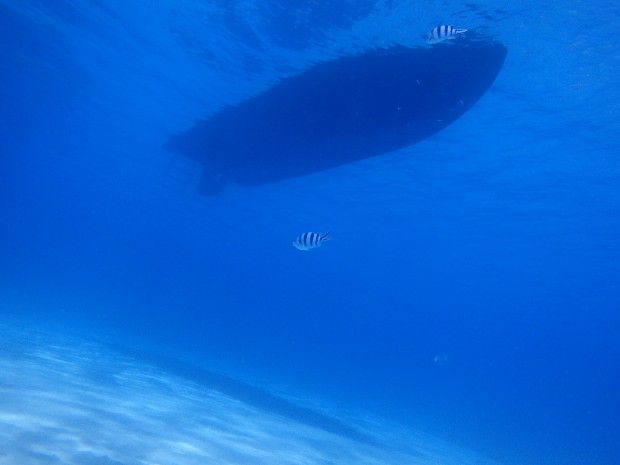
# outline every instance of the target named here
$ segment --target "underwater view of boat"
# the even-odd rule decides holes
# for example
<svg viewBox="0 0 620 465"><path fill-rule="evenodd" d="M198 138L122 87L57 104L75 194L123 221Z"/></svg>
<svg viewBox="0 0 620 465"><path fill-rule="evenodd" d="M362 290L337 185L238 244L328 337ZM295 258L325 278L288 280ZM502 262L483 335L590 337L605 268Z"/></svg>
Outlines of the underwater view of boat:
<svg viewBox="0 0 620 465"><path fill-rule="evenodd" d="M443 129L467 112L489 89L501 69L508 49L497 41L463 41L453 44L411 48L400 46L369 51L358 56L349 56L321 63L298 75L284 79L265 92L217 112L187 131L174 136L165 144L165 148L182 154L204 166L199 190L204 194L217 194L228 179L242 185L259 185L313 173L400 149L425 139Z"/></svg>

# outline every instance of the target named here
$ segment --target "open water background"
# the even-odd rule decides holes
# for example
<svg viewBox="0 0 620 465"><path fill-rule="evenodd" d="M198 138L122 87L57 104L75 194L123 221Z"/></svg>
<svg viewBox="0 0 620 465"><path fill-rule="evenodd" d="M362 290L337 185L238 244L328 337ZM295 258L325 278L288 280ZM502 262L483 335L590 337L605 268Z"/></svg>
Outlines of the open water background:
<svg viewBox="0 0 620 465"><path fill-rule="evenodd" d="M620 188L620 7L614 1L498 2L313 1L72 1L0 0L0 311L5 322L139 347L205 366L267 387L378 415L419 428L508 464L617 464L620 460ZM440 23L481 29L509 47L507 62L491 90L465 116L436 136L405 150L315 175L255 188L231 187L215 200L196 197L191 186L182 193L166 185L171 156L160 148L168 137L225 105L234 104L319 61L392 43L423 47L426 31ZM310 253L295 251L290 242L305 230L332 231L333 241ZM459 73L446 62L446 72Z"/></svg>

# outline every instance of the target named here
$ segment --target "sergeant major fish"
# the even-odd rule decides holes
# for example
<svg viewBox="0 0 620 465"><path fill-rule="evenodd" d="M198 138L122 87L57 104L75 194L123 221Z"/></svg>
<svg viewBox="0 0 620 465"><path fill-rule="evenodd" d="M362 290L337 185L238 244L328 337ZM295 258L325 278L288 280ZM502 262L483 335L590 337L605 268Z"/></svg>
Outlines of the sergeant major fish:
<svg viewBox="0 0 620 465"><path fill-rule="evenodd" d="M433 44L441 42L445 40L452 39L456 39L459 35L463 34L469 30L465 29L458 29L453 26L449 25L439 25L434 28L428 33L427 40L428 43Z"/></svg>
<svg viewBox="0 0 620 465"><path fill-rule="evenodd" d="M318 247L322 245L326 241L331 239L329 231L328 233L305 232L300 234L293 243L293 246L300 250L307 251Z"/></svg>

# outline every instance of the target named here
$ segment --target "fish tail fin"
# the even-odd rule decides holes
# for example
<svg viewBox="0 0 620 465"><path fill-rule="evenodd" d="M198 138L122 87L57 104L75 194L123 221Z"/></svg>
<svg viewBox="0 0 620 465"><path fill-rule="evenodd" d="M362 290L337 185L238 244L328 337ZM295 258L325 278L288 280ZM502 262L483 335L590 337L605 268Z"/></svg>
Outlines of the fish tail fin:
<svg viewBox="0 0 620 465"><path fill-rule="evenodd" d="M331 238L330 232L325 232L327 233L322 233L320 236L320 242L330 240Z"/></svg>
<svg viewBox="0 0 620 465"><path fill-rule="evenodd" d="M453 31L457 34L462 34L468 31L468 29L456 29Z"/></svg>

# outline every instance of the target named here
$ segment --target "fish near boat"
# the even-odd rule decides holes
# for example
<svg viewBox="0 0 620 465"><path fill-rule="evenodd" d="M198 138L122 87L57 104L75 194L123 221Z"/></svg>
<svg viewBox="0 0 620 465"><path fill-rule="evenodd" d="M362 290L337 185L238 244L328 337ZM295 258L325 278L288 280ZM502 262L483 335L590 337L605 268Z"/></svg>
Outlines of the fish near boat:
<svg viewBox="0 0 620 465"><path fill-rule="evenodd" d="M447 40L452 40L457 38L461 35L468 31L467 29L460 29L450 25L439 25L432 29L429 33L427 37L427 42L431 44L435 44Z"/></svg>
<svg viewBox="0 0 620 465"><path fill-rule="evenodd" d="M202 166L202 178L198 188L202 194L215 195L230 181L245 186L260 185L314 173L401 149L426 139L449 125L468 111L489 89L502 67L507 53L506 46L491 40L468 40L455 41L450 47L389 47L319 63L298 75L286 78L260 94L218 111L185 132L173 136L163 145L166 149L185 156Z"/></svg>

